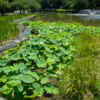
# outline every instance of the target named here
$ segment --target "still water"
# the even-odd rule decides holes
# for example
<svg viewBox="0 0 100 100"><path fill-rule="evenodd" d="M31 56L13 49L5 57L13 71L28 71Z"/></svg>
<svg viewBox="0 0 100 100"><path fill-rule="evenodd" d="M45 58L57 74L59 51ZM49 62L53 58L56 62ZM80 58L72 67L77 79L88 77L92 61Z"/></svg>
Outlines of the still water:
<svg viewBox="0 0 100 100"><path fill-rule="evenodd" d="M85 25L100 26L100 15L91 15L83 14L85 15L81 14L75 14L71 15L73 14L58 13L38 13L38 15L34 18L32 19L33 21L36 20L48 21L52 22L55 21L70 22L76 22L81 23Z"/></svg>

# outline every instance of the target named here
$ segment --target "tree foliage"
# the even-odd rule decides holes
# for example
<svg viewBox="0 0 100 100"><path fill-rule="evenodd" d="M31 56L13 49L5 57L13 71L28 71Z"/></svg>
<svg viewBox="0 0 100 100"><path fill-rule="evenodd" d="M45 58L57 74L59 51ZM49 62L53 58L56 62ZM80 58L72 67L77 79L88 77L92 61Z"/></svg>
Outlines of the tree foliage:
<svg viewBox="0 0 100 100"><path fill-rule="evenodd" d="M100 0L0 0L0 12L2 13L6 12L10 10L11 11L15 10L19 10L28 9L35 10L44 9L42 10L47 9L51 9L49 10L54 9L76 9L74 10L78 9L76 10L85 9L92 8L90 9L98 8L100 5Z"/></svg>
<svg viewBox="0 0 100 100"><path fill-rule="evenodd" d="M9 10L7 9L11 6L9 6L9 2L6 0L0 0L0 13L2 13L2 14L7 11Z"/></svg>

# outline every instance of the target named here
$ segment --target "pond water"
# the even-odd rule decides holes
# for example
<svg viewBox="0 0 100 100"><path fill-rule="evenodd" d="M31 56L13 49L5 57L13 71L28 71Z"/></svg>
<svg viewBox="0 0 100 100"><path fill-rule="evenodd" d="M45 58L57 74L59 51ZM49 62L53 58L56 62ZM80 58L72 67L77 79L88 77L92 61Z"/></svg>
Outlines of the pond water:
<svg viewBox="0 0 100 100"><path fill-rule="evenodd" d="M34 18L32 18L33 22L35 20L50 21L51 22L56 21L71 22L77 22L81 23L85 25L100 26L100 15L95 15L81 14L71 14L57 13L40 13Z"/></svg>

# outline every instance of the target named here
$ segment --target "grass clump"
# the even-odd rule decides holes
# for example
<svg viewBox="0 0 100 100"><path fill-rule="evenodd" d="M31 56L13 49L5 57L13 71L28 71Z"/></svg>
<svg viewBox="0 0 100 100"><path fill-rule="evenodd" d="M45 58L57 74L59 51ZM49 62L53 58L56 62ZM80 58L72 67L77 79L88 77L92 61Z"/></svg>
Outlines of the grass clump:
<svg viewBox="0 0 100 100"><path fill-rule="evenodd" d="M100 95L99 91L100 93L100 78L97 78L98 75L100 75L100 69L97 73L97 69L99 68L99 61L97 64L97 57L99 50L97 52L97 50L99 47L98 42L99 38L95 36L88 32L82 32L76 39L76 41L75 41L77 45L76 50L77 50L76 53L76 57L75 55L74 60L72 64L68 66L64 69L64 72L61 77L60 83L59 85L62 91L62 93L65 97L66 98L70 98L70 100L100 100L98 99Z"/></svg>

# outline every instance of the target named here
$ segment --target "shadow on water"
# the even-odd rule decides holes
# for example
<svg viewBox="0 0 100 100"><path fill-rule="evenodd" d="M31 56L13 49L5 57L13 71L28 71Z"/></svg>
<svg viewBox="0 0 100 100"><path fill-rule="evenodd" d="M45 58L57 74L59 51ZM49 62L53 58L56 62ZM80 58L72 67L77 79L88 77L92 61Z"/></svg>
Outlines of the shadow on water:
<svg viewBox="0 0 100 100"><path fill-rule="evenodd" d="M37 20L48 21L52 22L55 21L70 22L75 22L82 23L84 25L88 25L91 26L89 25L94 26L100 26L100 15L87 15L89 14L85 15L81 15L83 14L78 15L78 14L73 15L69 14L68 16L68 14L60 13L38 13L38 16L31 20L34 20L32 21Z"/></svg>

